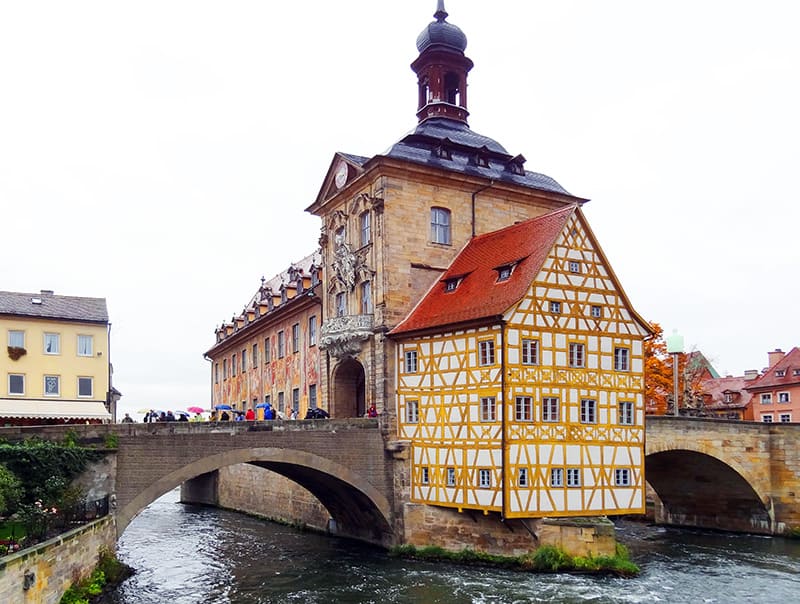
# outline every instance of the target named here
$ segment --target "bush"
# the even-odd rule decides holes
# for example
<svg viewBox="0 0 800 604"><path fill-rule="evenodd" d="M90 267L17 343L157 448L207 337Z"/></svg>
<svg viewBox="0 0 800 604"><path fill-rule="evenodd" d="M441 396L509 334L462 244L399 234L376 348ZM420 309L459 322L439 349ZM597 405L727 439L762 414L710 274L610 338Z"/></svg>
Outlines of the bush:
<svg viewBox="0 0 800 604"><path fill-rule="evenodd" d="M5 515L6 512L11 513L15 512L19 503L24 495L24 489L19 478L4 465L0 464L0 516Z"/></svg>

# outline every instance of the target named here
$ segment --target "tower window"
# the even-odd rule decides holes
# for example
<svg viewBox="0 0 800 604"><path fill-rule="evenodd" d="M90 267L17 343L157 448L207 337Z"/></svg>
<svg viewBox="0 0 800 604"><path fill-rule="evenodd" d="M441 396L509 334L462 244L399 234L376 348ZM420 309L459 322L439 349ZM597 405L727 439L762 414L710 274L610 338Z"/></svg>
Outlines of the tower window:
<svg viewBox="0 0 800 604"><path fill-rule="evenodd" d="M445 90L445 97L447 103L459 106L461 105L461 99L459 83L459 78L457 74L452 72L446 73L444 78Z"/></svg>
<svg viewBox="0 0 800 604"><path fill-rule="evenodd" d="M449 245L451 242L451 213L447 208L435 207L431 209L431 242Z"/></svg>

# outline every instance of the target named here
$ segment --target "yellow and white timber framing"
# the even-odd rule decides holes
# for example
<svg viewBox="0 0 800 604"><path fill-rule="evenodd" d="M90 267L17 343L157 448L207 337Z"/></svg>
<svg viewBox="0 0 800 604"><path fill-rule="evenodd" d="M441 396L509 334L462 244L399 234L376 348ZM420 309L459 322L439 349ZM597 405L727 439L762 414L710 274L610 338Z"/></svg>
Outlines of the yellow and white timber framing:
<svg viewBox="0 0 800 604"><path fill-rule="evenodd" d="M399 340L397 393L399 438L412 442L412 479L411 498L414 502L458 508L500 512L506 517L579 516L644 512L644 372L643 341L651 330L632 308L580 210L568 221L523 299L506 311L502 321L479 327ZM481 342L491 342L495 352L493 362L481 365ZM406 371L406 352L416 352L416 371ZM582 358L574 358L579 348L570 345L582 345ZM546 397L550 407L542 409Z"/></svg>

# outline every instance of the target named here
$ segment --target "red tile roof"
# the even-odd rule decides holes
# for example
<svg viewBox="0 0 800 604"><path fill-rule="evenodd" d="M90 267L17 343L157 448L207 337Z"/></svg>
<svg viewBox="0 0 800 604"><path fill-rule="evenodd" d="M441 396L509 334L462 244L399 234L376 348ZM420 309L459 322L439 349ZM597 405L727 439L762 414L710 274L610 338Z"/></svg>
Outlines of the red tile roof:
<svg viewBox="0 0 800 604"><path fill-rule="evenodd" d="M397 334L491 318L502 314L523 297L538 273L558 237L569 219L578 210L575 204L493 232L480 235L470 240L453 261L445 273L429 290L407 317L389 333ZM513 272L508 280L498 282L498 268L513 265ZM445 282L457 278L462 279L453 291L445 292Z"/></svg>
<svg viewBox="0 0 800 604"><path fill-rule="evenodd" d="M800 385L800 348L794 347L779 361L764 371L760 377L752 381L747 387L748 390L756 390L762 388L772 388L785 386ZM780 371L784 372L782 376L777 375ZM796 369L799 374L794 374Z"/></svg>

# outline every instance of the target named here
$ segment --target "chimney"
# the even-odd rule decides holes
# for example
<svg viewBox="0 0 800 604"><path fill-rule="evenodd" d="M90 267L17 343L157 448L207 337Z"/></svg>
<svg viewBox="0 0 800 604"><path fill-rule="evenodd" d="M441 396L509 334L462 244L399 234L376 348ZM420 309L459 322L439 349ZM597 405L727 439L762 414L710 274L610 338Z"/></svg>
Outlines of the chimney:
<svg viewBox="0 0 800 604"><path fill-rule="evenodd" d="M747 380L751 380L756 379L759 375L759 374L758 370L745 370L744 375L744 379Z"/></svg>
<svg viewBox="0 0 800 604"><path fill-rule="evenodd" d="M41 289L40 292L43 295L52 295L54 294L54 290Z"/></svg>
<svg viewBox="0 0 800 604"><path fill-rule="evenodd" d="M785 354L781 349L777 348L774 351L768 352L768 367L772 367L784 358Z"/></svg>

